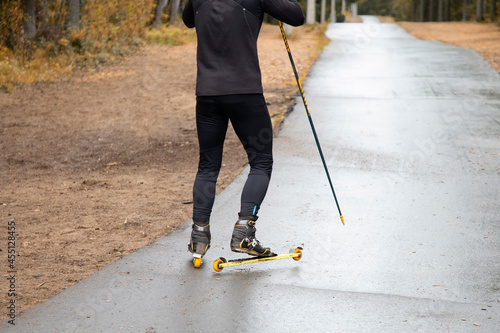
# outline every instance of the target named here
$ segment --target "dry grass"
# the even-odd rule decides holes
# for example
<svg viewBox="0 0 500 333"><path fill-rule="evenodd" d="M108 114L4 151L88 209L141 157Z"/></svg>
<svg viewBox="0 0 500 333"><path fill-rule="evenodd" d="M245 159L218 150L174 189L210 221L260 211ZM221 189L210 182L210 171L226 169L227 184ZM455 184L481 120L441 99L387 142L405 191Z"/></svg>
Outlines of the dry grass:
<svg viewBox="0 0 500 333"><path fill-rule="evenodd" d="M491 65L495 69L500 72L500 27L496 24L491 23L459 22L426 22L422 23L410 22L398 22L399 25L411 34L421 39L439 41L461 47L471 48L479 52Z"/></svg>
<svg viewBox="0 0 500 333"><path fill-rule="evenodd" d="M87 1L80 23L81 28L77 30L68 29L61 27L66 23L67 11L63 8L49 8L47 27L40 27L36 39L30 42L25 40L22 25L23 16L21 7L12 1L0 5L0 89L11 93L16 86L39 83L54 82L73 73L73 69L79 67L96 67L106 63L111 63L121 61L123 57L137 51L139 47L143 45L146 35L146 24L150 19L150 14L154 5L154 0L137 1L133 0L123 0L121 1ZM12 38L7 36L10 30Z"/></svg>
<svg viewBox="0 0 500 333"><path fill-rule="evenodd" d="M195 29L189 29L183 26L179 27L173 26L162 26L157 29L151 28L146 31L146 40L148 44L153 45L166 45L170 46L179 45L183 45L187 43L196 41L196 36Z"/></svg>

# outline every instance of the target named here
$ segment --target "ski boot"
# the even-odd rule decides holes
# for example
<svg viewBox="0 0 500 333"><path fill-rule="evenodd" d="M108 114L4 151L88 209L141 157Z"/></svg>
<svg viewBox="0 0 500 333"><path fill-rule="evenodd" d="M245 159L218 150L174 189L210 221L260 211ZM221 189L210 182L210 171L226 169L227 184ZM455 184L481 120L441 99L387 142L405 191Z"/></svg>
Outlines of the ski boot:
<svg viewBox="0 0 500 333"><path fill-rule="evenodd" d="M208 221L197 221L193 222L191 236L191 240L188 245L188 249L193 255L193 264L195 268L199 268L202 263L202 258L210 247L211 234L210 233L210 226Z"/></svg>
<svg viewBox="0 0 500 333"><path fill-rule="evenodd" d="M257 216L240 216L234 227L231 242L231 251L236 252L245 253L254 256L261 257L265 257L276 256L269 247L263 247L260 243L255 237L256 230L255 225L256 219L257 221Z"/></svg>

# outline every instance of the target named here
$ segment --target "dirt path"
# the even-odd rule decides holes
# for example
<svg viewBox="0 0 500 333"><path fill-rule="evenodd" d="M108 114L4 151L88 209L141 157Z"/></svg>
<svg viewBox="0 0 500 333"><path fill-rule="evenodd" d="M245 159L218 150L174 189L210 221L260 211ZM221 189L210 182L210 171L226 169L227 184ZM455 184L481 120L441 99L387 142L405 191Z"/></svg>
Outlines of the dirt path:
<svg viewBox="0 0 500 333"><path fill-rule="evenodd" d="M51 297L102 267L168 233L191 217L191 188L197 164L197 145L194 116L195 62L195 44L172 47L149 46L119 65L110 66L98 72L83 74L60 83L31 86L6 94L0 93L0 213L3 232L0 236L2 263L0 290L6 292L7 222L15 221L17 235L15 249L17 253L16 311L24 310ZM266 96L276 128L291 102L296 91L293 75L278 27L264 26L260 37L259 48ZM317 30L304 27L295 30L290 43L300 73L304 75L319 54ZM218 189L225 188L245 164L246 156L235 135L230 131L225 148L224 161ZM6 297L1 297L0 308L6 309ZM6 311L1 311L0 319L6 318Z"/></svg>
<svg viewBox="0 0 500 333"><path fill-rule="evenodd" d="M7 254L7 222L16 221L17 311L24 310L51 297L102 267L168 233L189 219L191 212L191 187L196 168L197 148L194 118L195 44L172 47L149 46L119 65L110 66L98 72L83 74L60 83L25 87L10 94L0 93L0 221L1 225L0 246L2 265L0 289L3 293L8 290L5 265ZM297 89L278 28L264 25L259 41L259 48L263 72L265 93L276 128L293 100ZM316 32L307 27L300 27L289 41L299 72L304 76L320 52ZM231 130L225 148L224 161L218 188L223 189L245 165L244 152ZM434 38L444 38L445 33L429 24L400 24L408 31L422 36L425 31L432 31ZM497 27L490 32L500 46ZM6 309L6 299L1 297L0 308ZM498 59L500 51L493 48L494 59ZM474 39L469 39L465 44L474 47ZM6 318L6 311L0 311L0 320Z"/></svg>

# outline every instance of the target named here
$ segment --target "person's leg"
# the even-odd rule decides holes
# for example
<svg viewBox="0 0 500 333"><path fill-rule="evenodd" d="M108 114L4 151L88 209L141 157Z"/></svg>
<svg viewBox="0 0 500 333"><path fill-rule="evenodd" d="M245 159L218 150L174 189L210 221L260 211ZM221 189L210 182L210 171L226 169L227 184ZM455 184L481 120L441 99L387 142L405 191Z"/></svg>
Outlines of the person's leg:
<svg viewBox="0 0 500 333"><path fill-rule="evenodd" d="M234 97L239 99L229 115L234 129L246 151L250 166L250 171L242 192L239 218L234 227L231 242L231 250L259 256L269 256L274 255L270 248L262 246L255 236L256 231L255 224L260 206L266 194L271 177L273 161L272 150L273 134L271 121L263 95L242 95Z"/></svg>
<svg viewBox="0 0 500 333"><path fill-rule="evenodd" d="M207 97L198 97L196 108L196 119L199 147L199 161L197 174L193 186L193 223L189 251L199 254L204 255L210 245L210 217L215 197L217 180L221 165L224 141L228 124L228 119L219 106L217 98Z"/></svg>
<svg viewBox="0 0 500 333"><path fill-rule="evenodd" d="M271 177L273 162L272 148L273 140L273 133L272 124L266 104L265 100L263 95L258 94L256 95L243 95L244 104L229 115L236 133L244 147L248 157L250 167L250 171L242 192L241 199L240 215L246 216L253 215L257 215L261 204L266 194Z"/></svg>

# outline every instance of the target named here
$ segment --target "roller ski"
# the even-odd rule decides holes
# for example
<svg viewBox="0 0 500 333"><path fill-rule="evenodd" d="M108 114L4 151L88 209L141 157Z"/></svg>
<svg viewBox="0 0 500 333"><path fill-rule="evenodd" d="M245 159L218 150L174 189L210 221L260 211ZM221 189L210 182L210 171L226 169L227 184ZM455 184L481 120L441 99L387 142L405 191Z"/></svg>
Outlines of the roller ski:
<svg viewBox="0 0 500 333"><path fill-rule="evenodd" d="M278 255L273 253L269 247L262 246L255 236L256 231L255 224L258 217L253 215L244 217L240 216L239 220L235 223L231 241L231 249L233 252L244 253L251 255L251 258L230 260L228 261L222 257L218 259L212 264L215 271L220 272L225 267L247 264L265 261L292 258L295 260L300 260L302 253L302 248L292 249L290 254Z"/></svg>
<svg viewBox="0 0 500 333"><path fill-rule="evenodd" d="M272 256L262 257L245 258L241 259L227 260L221 257L213 262L213 268L216 272L220 272L223 268L228 267L241 265L254 263L273 260L278 260L282 259L291 258L296 261L300 260L302 257L302 247L298 247L290 250L290 253L281 255L273 254Z"/></svg>
<svg viewBox="0 0 500 333"><path fill-rule="evenodd" d="M193 267L197 268L201 267L202 263L202 258L210 247L211 234L210 233L210 226L208 222L200 222L196 221L198 222L193 222L191 236L191 240L188 246L188 251L193 254Z"/></svg>
<svg viewBox="0 0 500 333"><path fill-rule="evenodd" d="M255 236L256 231L255 224L258 216L254 216L242 217L240 216L239 220L235 223L231 240L231 251L235 252L244 253L254 256L261 257L265 257L276 256L269 247L262 246Z"/></svg>

